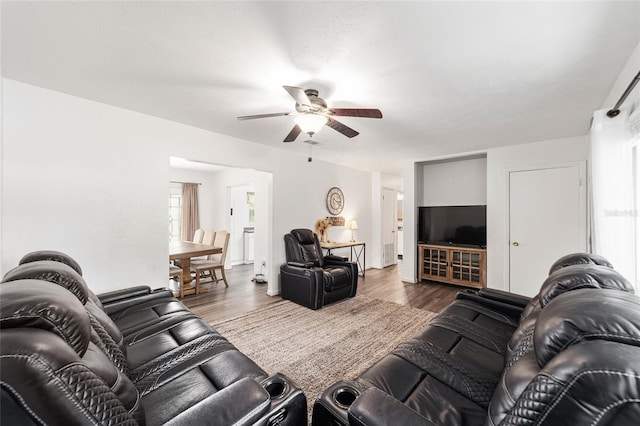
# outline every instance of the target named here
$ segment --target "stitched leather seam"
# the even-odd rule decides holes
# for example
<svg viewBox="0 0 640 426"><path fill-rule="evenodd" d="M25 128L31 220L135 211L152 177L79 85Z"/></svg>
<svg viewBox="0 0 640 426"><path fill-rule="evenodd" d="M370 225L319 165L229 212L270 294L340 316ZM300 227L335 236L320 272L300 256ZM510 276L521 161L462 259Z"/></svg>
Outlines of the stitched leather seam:
<svg viewBox="0 0 640 426"><path fill-rule="evenodd" d="M46 423L28 406L26 402L23 398L8 382L0 381L1 384L8 388L13 397L18 400L22 409L26 411L41 425L46 426Z"/></svg>
<svg viewBox="0 0 640 426"><path fill-rule="evenodd" d="M87 311L91 322L91 325L100 340L99 346L100 348L114 364L120 372L128 376L129 374L129 367L126 355L123 352L113 339L109 333L107 332L102 324L91 312Z"/></svg>
<svg viewBox="0 0 640 426"><path fill-rule="evenodd" d="M472 395L472 390L469 382L466 376L458 375L456 376L464 387L468 396ZM451 366L438 359L435 360L438 365L435 364L433 359L429 358L436 369L437 368L448 371L455 370ZM417 356L424 355L420 352L419 352L414 348L408 345L400 345L396 350L400 349L405 350L412 353ZM395 354L410 362L415 365L415 363L405 357L402 356L396 352ZM423 366L417 365L425 371L427 369ZM438 377L434 375L436 378Z"/></svg>
<svg viewBox="0 0 640 426"><path fill-rule="evenodd" d="M640 337L629 336L628 334L611 333L605 332L600 333L590 333L580 334L575 337L562 346L558 353L575 344L592 338L617 338L624 339L625 341L640 342ZM601 339L599 340L605 340Z"/></svg>
<svg viewBox="0 0 640 426"><path fill-rule="evenodd" d="M466 376L458 375L460 376L457 376L465 387L466 389L467 394L469 397L473 394L470 382ZM447 370L452 370L456 371L454 368L445 363L440 360L438 360L441 365L445 367L444 369ZM418 355L418 353L410 349L412 352Z"/></svg>
<svg viewBox="0 0 640 426"><path fill-rule="evenodd" d="M640 399L634 398L630 398L618 401L617 401L603 408L591 424L592 425L596 425L604 415L605 413L618 406L624 404L631 402L640 402Z"/></svg>
<svg viewBox="0 0 640 426"><path fill-rule="evenodd" d="M148 327L140 330L131 335L128 336L127 341L127 345L133 345L142 342L147 339L169 330L181 324L182 322L174 324L168 328L161 327L164 323L170 321L177 316L180 316L176 314L167 314L169 315L159 321ZM151 327L158 327L158 330L150 334L143 337L139 340L137 338ZM183 320L194 318L199 318L192 314L185 314Z"/></svg>
<svg viewBox="0 0 640 426"><path fill-rule="evenodd" d="M46 316L40 315L26 315L20 314L22 315L14 315L3 318L0 323L6 320L11 319L36 318L44 320L52 325L52 329L55 330L55 334L62 338L73 350L77 353L75 346L69 339L67 333L62 332L64 329L58 325L55 321Z"/></svg>
<svg viewBox="0 0 640 426"><path fill-rule="evenodd" d="M269 405L271 401L268 399L259 405L240 419L236 424L241 424L239 425L245 424L246 421L251 418L254 414L258 413L263 410Z"/></svg>
<svg viewBox="0 0 640 426"><path fill-rule="evenodd" d="M133 340L137 338L139 333L142 333L148 330L148 329L157 325L161 326L163 324L173 319L174 318L183 316L188 317L197 317L189 311L177 311L179 312L170 313L156 318L152 324L144 323L134 325L127 328L118 327L123 335L123 340L126 345L130 345Z"/></svg>
<svg viewBox="0 0 640 426"><path fill-rule="evenodd" d="M473 310L484 315L493 319L497 319L515 327L518 325L516 321L505 315L498 312L493 311L485 307L478 304L472 303L462 299L458 299L454 304L462 306Z"/></svg>
<svg viewBox="0 0 640 426"><path fill-rule="evenodd" d="M506 344L506 339L501 338L498 334L492 332L478 327L473 321L451 315L442 314L433 319L429 324L449 330L470 340L477 344L493 351L501 355L504 354L504 348L499 346L498 341L503 344Z"/></svg>
<svg viewBox="0 0 640 426"><path fill-rule="evenodd" d="M126 315L131 311L135 309L141 307L138 305L135 305L128 307L123 310L118 312L115 317L116 318L121 318ZM145 307L144 309L152 309L157 315L157 312L153 309L156 308L156 307L165 303L171 302L174 300L170 299L166 299L162 300L154 301L157 303L155 303Z"/></svg>
<svg viewBox="0 0 640 426"><path fill-rule="evenodd" d="M49 372L48 376L57 382L60 390L66 395L68 400L77 407L80 411L84 413L88 420L96 425L100 424L94 420L90 412L82 405L77 400L73 393L67 388L67 384L61 379L57 373L76 365L83 365L76 362L69 364L62 369L58 371L53 370L48 364L44 363L40 357L35 355L28 354L19 355L16 354L12 355L1 355L0 358L10 358L25 359L36 364L39 364L43 371Z"/></svg>
<svg viewBox="0 0 640 426"><path fill-rule="evenodd" d="M565 385L563 390L558 394L554 401L545 412L541 417L539 423L546 419L548 415L555 407L574 384L585 375L590 374L613 374L622 376L640 378L640 375L636 374L625 373L617 371L609 370L604 370L586 370L582 372L574 377ZM561 384L558 380L552 377L547 374L541 374L544 376Z"/></svg>

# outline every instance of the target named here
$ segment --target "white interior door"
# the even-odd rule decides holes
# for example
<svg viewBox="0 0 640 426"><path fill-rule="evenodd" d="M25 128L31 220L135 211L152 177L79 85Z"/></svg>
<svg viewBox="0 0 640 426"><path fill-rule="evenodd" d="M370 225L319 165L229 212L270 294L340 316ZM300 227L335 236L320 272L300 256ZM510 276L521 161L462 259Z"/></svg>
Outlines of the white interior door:
<svg viewBox="0 0 640 426"><path fill-rule="evenodd" d="M562 167L509 172L509 269L510 291L523 295L532 296L538 292L551 264L560 257L568 253L586 251L586 193L584 185L583 168L580 164Z"/></svg>
<svg viewBox="0 0 640 426"><path fill-rule="evenodd" d="M395 192L390 189L383 189L382 218L382 234L383 256L383 267L389 266L397 262L397 257L395 245L396 227L397 220L396 217L396 199Z"/></svg>

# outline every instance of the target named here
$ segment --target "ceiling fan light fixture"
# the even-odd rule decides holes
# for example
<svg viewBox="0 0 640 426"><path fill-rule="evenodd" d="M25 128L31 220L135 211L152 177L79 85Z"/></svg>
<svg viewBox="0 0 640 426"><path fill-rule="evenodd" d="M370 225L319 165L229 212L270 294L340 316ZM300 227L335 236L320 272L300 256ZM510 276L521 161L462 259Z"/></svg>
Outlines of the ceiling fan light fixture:
<svg viewBox="0 0 640 426"><path fill-rule="evenodd" d="M328 120L326 116L318 114L310 113L304 113L294 118L295 123L301 128L303 132L313 135L322 129L322 127L326 124Z"/></svg>

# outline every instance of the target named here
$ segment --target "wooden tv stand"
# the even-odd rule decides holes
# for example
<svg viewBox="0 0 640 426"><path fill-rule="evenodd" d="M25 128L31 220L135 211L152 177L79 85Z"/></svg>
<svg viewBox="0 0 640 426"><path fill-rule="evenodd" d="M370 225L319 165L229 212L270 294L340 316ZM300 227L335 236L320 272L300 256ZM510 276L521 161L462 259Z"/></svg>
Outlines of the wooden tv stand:
<svg viewBox="0 0 640 426"><path fill-rule="evenodd" d="M460 247L453 245L442 245L418 244L418 276L420 281L425 280L429 280L443 282L458 285L478 288L482 288L486 287L486 249L476 248Z"/></svg>

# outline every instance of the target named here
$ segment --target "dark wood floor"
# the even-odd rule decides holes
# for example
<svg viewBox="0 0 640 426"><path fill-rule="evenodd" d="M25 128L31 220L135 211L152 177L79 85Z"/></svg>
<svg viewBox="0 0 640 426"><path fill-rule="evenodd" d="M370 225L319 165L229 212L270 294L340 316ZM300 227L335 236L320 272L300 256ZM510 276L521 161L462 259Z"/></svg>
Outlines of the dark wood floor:
<svg viewBox="0 0 640 426"><path fill-rule="evenodd" d="M227 289L222 282L212 286L208 292L197 295L184 296L183 303L199 315L213 323L239 316L249 311L264 307L282 300L279 296L268 296L266 284L255 284L250 280L253 276L253 265L237 265L227 272L229 285ZM359 277L358 294L406 305L435 312L439 312L453 300L455 295L461 288L457 286L430 282L419 283L415 284L402 282L400 278L400 271L398 266L393 266L382 269L367 269L365 278Z"/></svg>

